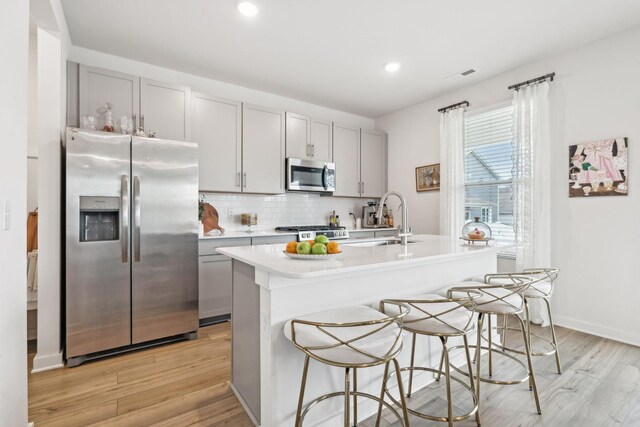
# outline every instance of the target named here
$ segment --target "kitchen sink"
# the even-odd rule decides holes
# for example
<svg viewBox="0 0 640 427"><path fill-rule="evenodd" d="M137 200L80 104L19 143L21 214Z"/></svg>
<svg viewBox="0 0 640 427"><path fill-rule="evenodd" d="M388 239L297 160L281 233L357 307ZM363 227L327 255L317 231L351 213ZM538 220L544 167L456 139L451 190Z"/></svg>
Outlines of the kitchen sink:
<svg viewBox="0 0 640 427"><path fill-rule="evenodd" d="M386 246L393 245L400 245L401 241L398 239L388 239L386 240L372 240L361 242L344 243L344 245L360 247ZM416 241L407 241L408 244L416 243Z"/></svg>

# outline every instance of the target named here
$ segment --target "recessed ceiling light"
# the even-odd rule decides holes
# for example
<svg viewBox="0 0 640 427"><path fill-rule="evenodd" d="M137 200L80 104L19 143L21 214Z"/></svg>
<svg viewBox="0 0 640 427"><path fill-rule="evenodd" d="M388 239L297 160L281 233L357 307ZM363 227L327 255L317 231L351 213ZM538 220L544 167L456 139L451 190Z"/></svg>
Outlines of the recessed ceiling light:
<svg viewBox="0 0 640 427"><path fill-rule="evenodd" d="M388 72L392 73L398 71L400 68L400 63L396 62L391 62L385 65L385 70Z"/></svg>
<svg viewBox="0 0 640 427"><path fill-rule="evenodd" d="M237 6L238 10L244 15L250 17L257 15L258 11L258 9L256 5L252 2L248 1L240 1Z"/></svg>

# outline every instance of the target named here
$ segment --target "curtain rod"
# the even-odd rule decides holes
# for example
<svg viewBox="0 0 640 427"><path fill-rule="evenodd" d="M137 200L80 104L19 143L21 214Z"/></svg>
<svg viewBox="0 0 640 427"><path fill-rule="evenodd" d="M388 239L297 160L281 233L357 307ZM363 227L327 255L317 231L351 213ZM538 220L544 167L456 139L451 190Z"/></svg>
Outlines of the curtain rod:
<svg viewBox="0 0 640 427"><path fill-rule="evenodd" d="M443 113L449 110L463 106L467 106L468 107L470 105L468 101L464 101L454 104L438 109L438 113L439 112Z"/></svg>
<svg viewBox="0 0 640 427"><path fill-rule="evenodd" d="M553 81L555 76L555 72L553 72L548 74L529 80L509 86L508 87L509 91L513 89L517 91L520 87L539 82L549 79L551 81Z"/></svg>

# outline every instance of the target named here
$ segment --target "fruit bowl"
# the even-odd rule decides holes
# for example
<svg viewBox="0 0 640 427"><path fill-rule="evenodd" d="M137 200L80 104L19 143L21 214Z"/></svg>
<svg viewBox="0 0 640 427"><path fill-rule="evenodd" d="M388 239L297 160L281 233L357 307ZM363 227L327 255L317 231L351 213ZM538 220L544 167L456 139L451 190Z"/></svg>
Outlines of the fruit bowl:
<svg viewBox="0 0 640 427"><path fill-rule="evenodd" d="M283 252L285 255L292 259L315 260L322 260L335 259L342 255L342 252L337 253L333 254L303 254L291 253L284 251Z"/></svg>

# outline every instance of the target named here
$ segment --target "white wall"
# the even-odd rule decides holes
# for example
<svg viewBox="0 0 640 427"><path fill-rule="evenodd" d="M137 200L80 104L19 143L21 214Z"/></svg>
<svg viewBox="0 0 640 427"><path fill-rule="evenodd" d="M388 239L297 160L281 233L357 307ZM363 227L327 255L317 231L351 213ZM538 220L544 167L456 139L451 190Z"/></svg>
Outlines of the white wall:
<svg viewBox="0 0 640 427"><path fill-rule="evenodd" d="M376 120L376 127L388 133L389 147L389 188L403 192L408 196L414 230L425 232L438 232L438 194L416 194L413 172L415 166L439 162L439 108L465 99L471 103L470 111L508 100L512 97L508 85L554 71L557 78L552 84L552 193L552 264L562 269L552 307L558 324L640 345L640 330L637 319L637 301L640 295L637 279L640 275L640 263L637 258L638 227L637 221L640 203L640 168L640 87L637 70L640 66L640 28L555 57L526 66L480 83L394 113ZM627 197L568 199L567 157L569 145L613 137L629 137L630 153L629 161L630 191Z"/></svg>
<svg viewBox="0 0 640 427"><path fill-rule="evenodd" d="M193 91L206 93L211 95L289 111L311 116L320 119L335 121L340 123L373 130L374 120L372 119L328 108L293 99L251 89L169 69L123 58L88 49L73 46L69 53L69 60L82 64L130 74L174 84L189 86Z"/></svg>
<svg viewBox="0 0 640 427"><path fill-rule="evenodd" d="M27 426L27 373L26 274L26 199L28 66L29 6L24 0L3 0L0 4L0 48L4 58L0 72L0 127L2 134L0 141L0 210L4 205L4 201L9 201L11 208L10 228L4 232L0 226L0 287L2 294L0 301L0 334L2 341L0 348L0 426Z"/></svg>
<svg viewBox="0 0 640 427"><path fill-rule="evenodd" d="M61 197L60 136L60 113L60 99L62 95L60 84L61 43L58 35L39 28L38 33L38 120L39 164L38 188L41 195L39 203L38 312L38 334L37 353L33 362L33 370L38 371L62 366L60 330L60 201Z"/></svg>

